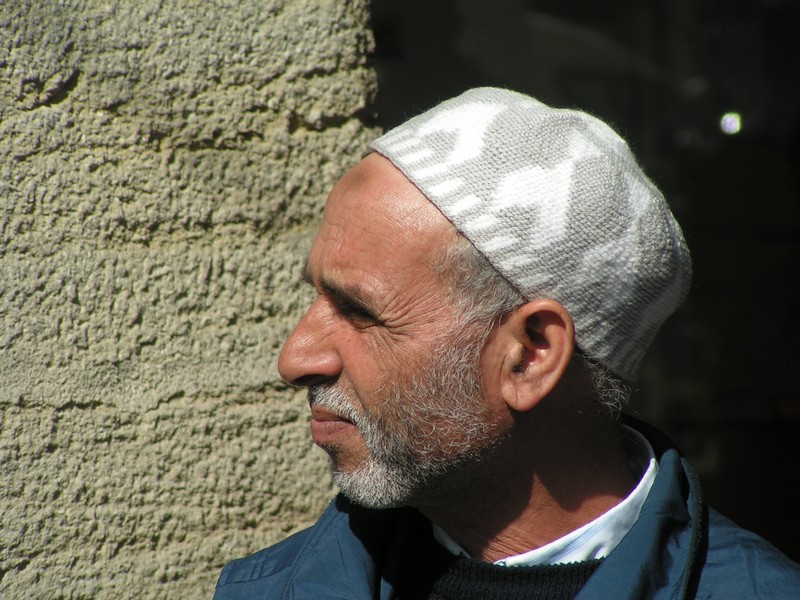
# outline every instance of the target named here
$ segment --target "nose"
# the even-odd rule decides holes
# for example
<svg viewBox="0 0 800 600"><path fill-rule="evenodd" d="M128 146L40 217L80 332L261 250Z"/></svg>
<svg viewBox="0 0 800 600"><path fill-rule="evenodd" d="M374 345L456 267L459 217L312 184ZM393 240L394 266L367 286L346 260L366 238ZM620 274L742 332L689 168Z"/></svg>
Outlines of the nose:
<svg viewBox="0 0 800 600"><path fill-rule="evenodd" d="M285 342L278 360L278 367L281 377L290 384L298 386L310 386L331 381L339 377L342 368L341 359L334 343L333 321L323 298L317 298L302 318Z"/></svg>

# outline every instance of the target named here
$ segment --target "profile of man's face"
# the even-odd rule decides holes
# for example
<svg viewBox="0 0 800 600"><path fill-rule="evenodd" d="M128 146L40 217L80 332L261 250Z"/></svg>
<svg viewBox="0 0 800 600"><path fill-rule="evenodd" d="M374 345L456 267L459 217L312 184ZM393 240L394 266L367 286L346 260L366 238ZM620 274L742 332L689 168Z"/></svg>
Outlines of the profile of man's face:
<svg viewBox="0 0 800 600"><path fill-rule="evenodd" d="M463 464L476 460L493 441L492 418L482 398L480 361L483 336L460 328L456 305L449 288L432 265L454 235L451 224L386 159L372 154L347 174L332 191L306 265L305 279L315 288L318 296L287 341L278 360L281 374L289 383L308 386L312 437L330 456L335 481L352 500L378 508L426 500Z"/></svg>

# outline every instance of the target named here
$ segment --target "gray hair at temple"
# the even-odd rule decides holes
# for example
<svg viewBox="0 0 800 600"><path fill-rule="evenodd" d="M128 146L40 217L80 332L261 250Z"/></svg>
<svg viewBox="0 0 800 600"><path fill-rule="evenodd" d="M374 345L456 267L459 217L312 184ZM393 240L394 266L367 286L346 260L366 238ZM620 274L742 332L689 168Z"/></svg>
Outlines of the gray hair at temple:
<svg viewBox="0 0 800 600"><path fill-rule="evenodd" d="M550 107L528 96L499 88L476 88L439 105L393 129L371 143L372 149L387 158L426 196L524 300L550 298L562 304L573 317L578 351L590 362L596 362L624 380L634 380L643 355L663 321L677 309L687 295L691 279L691 259L683 234L661 193L646 176L626 144L607 124L584 112Z"/></svg>

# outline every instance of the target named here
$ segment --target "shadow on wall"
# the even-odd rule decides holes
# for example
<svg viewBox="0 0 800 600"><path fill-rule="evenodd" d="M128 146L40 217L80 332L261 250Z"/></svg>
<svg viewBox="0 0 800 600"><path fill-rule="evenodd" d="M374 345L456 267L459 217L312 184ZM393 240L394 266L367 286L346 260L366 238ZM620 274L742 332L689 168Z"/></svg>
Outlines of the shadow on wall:
<svg viewBox="0 0 800 600"><path fill-rule="evenodd" d="M551 104L583 108L609 121L626 137L650 175L663 190L684 229L695 260L693 292L684 307L664 327L645 362L631 409L667 431L691 458L702 477L710 503L741 524L763 535L796 560L800 560L800 518L793 509L800 501L800 491L783 484L800 476L792 458L800 454L800 384L797 377L800 299L793 283L800 255L800 80L786 75L800 71L800 47L793 34L800 26L800 6L789 2L734 7L717 0L698 6L689 1L648 3L621 0L599 3L548 0L444 1L439 2L374 0L372 9L377 48L374 60L379 80L379 124L388 128L440 101L475 85L497 85L527 92Z"/></svg>

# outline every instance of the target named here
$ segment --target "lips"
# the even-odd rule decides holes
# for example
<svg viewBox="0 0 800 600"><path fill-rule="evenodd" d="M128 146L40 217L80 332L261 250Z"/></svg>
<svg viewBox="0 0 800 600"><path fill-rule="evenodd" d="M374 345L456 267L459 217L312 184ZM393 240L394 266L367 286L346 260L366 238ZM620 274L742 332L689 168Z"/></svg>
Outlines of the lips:
<svg viewBox="0 0 800 600"><path fill-rule="evenodd" d="M329 445L333 443L341 436L355 431L355 426L351 421L340 415L322 407L318 406L312 406L311 410L312 416L310 426L312 438L317 445Z"/></svg>

